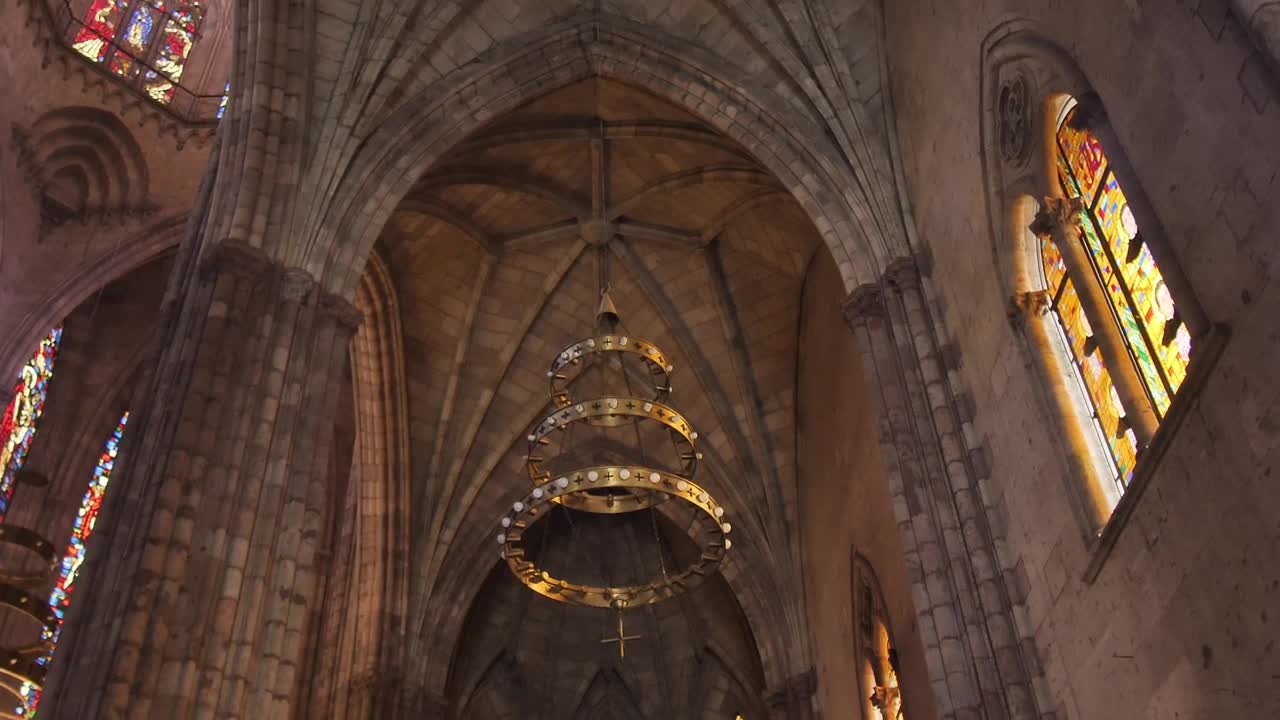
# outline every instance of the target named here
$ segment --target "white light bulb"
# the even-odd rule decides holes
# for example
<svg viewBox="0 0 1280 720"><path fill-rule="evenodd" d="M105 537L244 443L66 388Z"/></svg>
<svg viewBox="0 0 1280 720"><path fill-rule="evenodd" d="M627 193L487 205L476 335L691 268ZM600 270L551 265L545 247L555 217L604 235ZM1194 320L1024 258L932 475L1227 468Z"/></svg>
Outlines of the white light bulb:
<svg viewBox="0 0 1280 720"><path fill-rule="evenodd" d="M724 542L724 546L726 550L730 549L732 547L732 543L730 539L726 538L725 538Z"/></svg>
<svg viewBox="0 0 1280 720"><path fill-rule="evenodd" d="M723 523L721 526L722 532L727 534L731 532L732 528L731 523Z"/></svg>
<svg viewBox="0 0 1280 720"><path fill-rule="evenodd" d="M615 409L618 407L618 403L617 399L609 399L608 404L611 409Z"/></svg>
<svg viewBox="0 0 1280 720"><path fill-rule="evenodd" d="M707 503L709 500L709 495L704 492L698 495L698 500L703 503Z"/></svg>
<svg viewBox="0 0 1280 720"><path fill-rule="evenodd" d="M723 507L717 507L714 512L714 513L717 518L723 517L725 511Z"/></svg>
<svg viewBox="0 0 1280 720"><path fill-rule="evenodd" d="M531 434L527 436L528 443L529 442L533 442L536 440L536 436L532 434Z"/></svg>
<svg viewBox="0 0 1280 720"><path fill-rule="evenodd" d="M687 491L689 486L687 482L683 480L677 481L677 489L681 491Z"/></svg>
<svg viewBox="0 0 1280 720"><path fill-rule="evenodd" d="M556 485L561 488L565 488L570 483L566 477L561 477L556 480Z"/></svg>
<svg viewBox="0 0 1280 720"><path fill-rule="evenodd" d="M674 368L672 364L668 364L665 369L668 373L672 372Z"/></svg>
<svg viewBox="0 0 1280 720"><path fill-rule="evenodd" d="M627 469L622 469L619 473L621 479L626 480L631 477L631 471Z"/></svg>
<svg viewBox="0 0 1280 720"><path fill-rule="evenodd" d="M644 403L643 408L645 412L649 412L653 409L653 404L648 402Z"/></svg>
<svg viewBox="0 0 1280 720"><path fill-rule="evenodd" d="M511 518L504 517L501 521L501 525L505 528L509 528L511 524Z"/></svg>
<svg viewBox="0 0 1280 720"><path fill-rule="evenodd" d="M587 479L591 482L596 482L599 478L599 473L593 470L587 473Z"/></svg>
<svg viewBox="0 0 1280 720"><path fill-rule="evenodd" d="M532 492L532 497L536 499L540 499L544 494L542 488L535 488Z"/></svg>
<svg viewBox="0 0 1280 720"><path fill-rule="evenodd" d="M650 474L649 479L651 483L659 483L661 479L659 473L655 472Z"/></svg>
<svg viewBox="0 0 1280 720"><path fill-rule="evenodd" d="M506 540L506 535L501 533L497 535L497 540L498 544L505 544Z"/></svg>
<svg viewBox="0 0 1280 720"><path fill-rule="evenodd" d="M625 336L624 336L619 339L620 344L624 345L628 344L629 340L629 338Z"/></svg>
<svg viewBox="0 0 1280 720"><path fill-rule="evenodd" d="M691 439L695 439L695 440L699 437L698 433L695 431L691 433Z"/></svg>
<svg viewBox="0 0 1280 720"><path fill-rule="evenodd" d="M588 347L594 347L595 345L595 340L593 339L588 339L587 342Z"/></svg>
<svg viewBox="0 0 1280 720"><path fill-rule="evenodd" d="M518 501L513 504L513 510L518 513L522 511L525 506L523 502Z"/></svg>

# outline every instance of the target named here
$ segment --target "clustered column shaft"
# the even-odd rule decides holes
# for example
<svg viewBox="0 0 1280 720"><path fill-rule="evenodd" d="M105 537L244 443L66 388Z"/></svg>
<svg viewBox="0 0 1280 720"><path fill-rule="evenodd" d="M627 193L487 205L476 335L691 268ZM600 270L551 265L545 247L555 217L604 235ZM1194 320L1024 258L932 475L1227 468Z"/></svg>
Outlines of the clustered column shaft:
<svg viewBox="0 0 1280 720"><path fill-rule="evenodd" d="M862 349L864 371L879 405L880 444L912 583L918 623L939 711L944 718L1037 718L1029 675L1021 651L1010 605L977 484L980 477L973 466L960 423L963 416L952 393L914 260L894 262L881 282L858 287L846 302L845 315Z"/></svg>
<svg viewBox="0 0 1280 720"><path fill-rule="evenodd" d="M276 264L252 248L225 241L201 260L200 279L162 354L162 363L191 363L184 382L158 385L149 419L169 418L174 427L142 427L143 434L171 432L171 442L143 442L132 458L127 447L123 458L133 491L108 511L144 519L133 534L112 537L112 546L94 553L105 560L93 573L100 586L80 610L87 623L79 646L45 717L147 718L287 717L298 693L297 669L304 659L306 625L319 601L316 559L331 495L326 487L337 389L359 313L347 302L324 293L309 275Z"/></svg>

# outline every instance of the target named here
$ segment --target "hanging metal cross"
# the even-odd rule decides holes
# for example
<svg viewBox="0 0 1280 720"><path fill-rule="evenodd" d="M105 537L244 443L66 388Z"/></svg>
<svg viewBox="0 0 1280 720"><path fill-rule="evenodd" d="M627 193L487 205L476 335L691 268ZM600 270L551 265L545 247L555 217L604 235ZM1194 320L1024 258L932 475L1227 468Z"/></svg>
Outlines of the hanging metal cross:
<svg viewBox="0 0 1280 720"><path fill-rule="evenodd" d="M617 636L612 638L606 638L599 641L603 644L618 642L619 658L625 658L625 642L628 640L640 639L640 635L630 636L625 635L622 613L619 609L617 623Z"/></svg>

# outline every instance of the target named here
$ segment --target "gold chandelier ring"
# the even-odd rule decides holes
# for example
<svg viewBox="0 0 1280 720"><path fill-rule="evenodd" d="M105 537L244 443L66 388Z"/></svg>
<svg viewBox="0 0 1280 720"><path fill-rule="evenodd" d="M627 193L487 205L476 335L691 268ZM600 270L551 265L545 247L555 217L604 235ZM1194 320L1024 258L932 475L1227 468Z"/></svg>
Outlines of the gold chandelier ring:
<svg viewBox="0 0 1280 720"><path fill-rule="evenodd" d="M575 375L565 372L573 367L580 366L584 357L600 353L627 353L638 356L645 363L654 379L654 395L650 400L663 401L669 397L671 390L670 374L674 369L665 353L656 345L648 341L624 335L613 334L596 336L579 341L561 351L556 357L548 373L551 395L560 407L575 403L568 390Z"/></svg>
<svg viewBox="0 0 1280 720"><path fill-rule="evenodd" d="M637 466L598 466L579 470L536 489L513 504L511 509L502 519L502 528L497 538L502 548L502 555L515 575L533 591L558 602L604 608L617 607L621 604L630 607L658 602L695 587L714 572L731 545L728 535L731 528L725 517L725 511L705 489L684 477ZM551 575L525 556L523 533L553 507L559 497L592 492L604 488L641 489L684 500L699 509L711 522L698 558L682 570L644 584L617 586L599 586L574 583Z"/></svg>
<svg viewBox="0 0 1280 720"><path fill-rule="evenodd" d="M565 406L543 417L527 435L529 450L526 463L531 478L536 485L545 484L551 475L543 467L544 459L540 454L540 447L550 443L549 437L576 423L584 422L603 427L619 427L638 420L655 421L668 427L677 443L680 460L680 474L691 477L695 474L700 454L695 445L698 435L685 417L672 408L662 403L626 397L602 397Z"/></svg>

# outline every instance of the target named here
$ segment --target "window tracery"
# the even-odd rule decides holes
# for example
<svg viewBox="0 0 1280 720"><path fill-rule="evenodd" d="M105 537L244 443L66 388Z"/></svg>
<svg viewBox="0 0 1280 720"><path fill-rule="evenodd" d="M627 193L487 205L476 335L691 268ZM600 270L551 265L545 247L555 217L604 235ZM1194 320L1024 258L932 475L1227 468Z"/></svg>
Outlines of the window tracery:
<svg viewBox="0 0 1280 720"><path fill-rule="evenodd" d="M108 70L135 85L157 103L168 104L172 99L198 35L199 28L204 18L204 8L195 0L92 0L80 27L72 39L72 48L88 59L103 64Z"/></svg>

